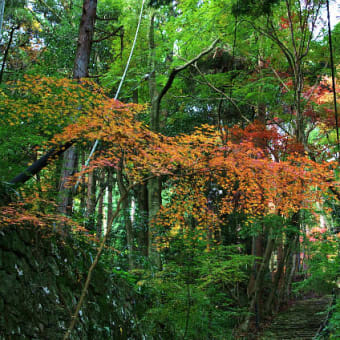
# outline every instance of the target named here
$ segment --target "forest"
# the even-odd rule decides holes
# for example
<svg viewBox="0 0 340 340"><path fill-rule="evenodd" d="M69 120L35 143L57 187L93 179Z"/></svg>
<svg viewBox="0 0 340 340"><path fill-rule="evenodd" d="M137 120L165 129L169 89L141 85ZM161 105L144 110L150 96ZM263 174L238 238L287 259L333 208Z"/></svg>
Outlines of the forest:
<svg viewBox="0 0 340 340"><path fill-rule="evenodd" d="M336 84L340 71L340 6L335 0L100 0L0 0L0 340L15 339L187 339L205 340L216 339L340 339L340 152L339 123L340 86Z"/></svg>

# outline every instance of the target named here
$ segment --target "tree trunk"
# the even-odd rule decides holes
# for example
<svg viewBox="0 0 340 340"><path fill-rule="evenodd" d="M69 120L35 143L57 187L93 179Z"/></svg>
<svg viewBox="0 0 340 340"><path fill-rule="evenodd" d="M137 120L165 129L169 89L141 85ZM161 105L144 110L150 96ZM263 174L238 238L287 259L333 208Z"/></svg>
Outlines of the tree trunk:
<svg viewBox="0 0 340 340"><path fill-rule="evenodd" d="M284 292L283 299L284 302L288 301L291 293L291 288L293 280L296 270L296 261L297 253L296 255L297 236L296 238L293 242L292 247L292 252L290 252L289 261L287 268L285 280L285 288Z"/></svg>
<svg viewBox="0 0 340 340"><path fill-rule="evenodd" d="M64 145L54 148L49 151L42 157L30 166L23 172L10 181L10 183L15 185L24 183L46 166L48 164L49 160L64 153L64 157L61 175L58 198L59 204L58 211L65 214L69 214L72 210L71 196L68 189L65 186L68 177L69 177L73 174L75 166L76 154L75 148L73 145L75 141L70 141ZM88 76L88 67L89 63L96 17L97 1L95 0L83 0L83 10L81 20L79 27L78 41L76 54L73 73L73 79L79 79Z"/></svg>
<svg viewBox="0 0 340 340"><path fill-rule="evenodd" d="M88 69L90 58L94 29L96 17L97 0L84 0L81 19L79 27L78 40L73 72L73 79L79 79L84 77L88 77Z"/></svg>
<svg viewBox="0 0 340 340"><path fill-rule="evenodd" d="M68 188L68 180L74 172L76 161L77 156L75 152L75 148L73 146L67 150L64 155L64 159L62 168L59 188L58 201L59 201L58 210L59 212L67 215L71 215L72 211L72 199L71 192L72 190ZM68 152L72 150L74 152Z"/></svg>
<svg viewBox="0 0 340 340"><path fill-rule="evenodd" d="M289 240L288 239L284 248L282 256L278 257L277 261L278 261L277 271L276 271L273 284L265 306L266 313L271 314L272 312L272 307L275 303L278 307L279 305L279 285L283 275L283 271L290 253L291 248L291 244ZM281 245L278 247L282 249L282 246ZM275 298L276 296L276 300L275 302Z"/></svg>
<svg viewBox="0 0 340 340"><path fill-rule="evenodd" d="M295 133L297 142L298 142L305 146L307 141L306 142L305 129L305 122L303 109L302 104L303 79L303 75L302 73L300 61L296 61L296 71L297 73L295 79L295 88L294 90L295 94L295 98L296 120L296 129Z"/></svg>
<svg viewBox="0 0 340 340"><path fill-rule="evenodd" d="M161 178L155 178L148 181L148 203L149 213L148 218L149 218L148 241L148 255L152 262L158 266L160 266L160 259L158 254L153 243L153 231L152 227L153 223L153 220L156 216L160 208L161 204Z"/></svg>
<svg viewBox="0 0 340 340"><path fill-rule="evenodd" d="M155 132L159 132L160 121L159 116L159 101L158 99L159 95L157 89L155 67L155 51L154 30L155 12L152 10L150 22L149 35L149 68L150 72L149 81L149 92L151 105L150 114L150 129ZM161 180L158 178L149 179L147 186L148 192L148 216L149 220L147 233L148 237L147 253L150 260L159 267L160 263L159 255L156 255L156 251L153 246L153 239L151 226L153 218L155 217L159 210L161 205Z"/></svg>
<svg viewBox="0 0 340 340"><path fill-rule="evenodd" d="M80 196L81 194L80 201L80 210L83 215L85 214L86 208L86 180L85 182L86 176L82 176L81 180L80 191ZM81 164L84 164L86 160L86 156L85 151L82 151L81 154Z"/></svg>
<svg viewBox="0 0 340 340"><path fill-rule="evenodd" d="M107 175L108 189L107 187L108 193L107 212L107 225L106 227L108 231L110 227L110 225L109 224L111 220L113 212L113 180L112 171L110 170L109 169Z"/></svg>
<svg viewBox="0 0 340 340"><path fill-rule="evenodd" d="M8 42L4 55L1 69L0 74L0 84L1 84L3 79L3 75L6 63L13 38L13 37L15 30L19 29L20 27L20 25L15 25L17 26L12 27L10 34L9 42Z"/></svg>
<svg viewBox="0 0 340 340"><path fill-rule="evenodd" d="M148 255L148 223L149 219L148 217L149 213L148 202L148 192L147 185L148 184L144 183L136 186L138 213L139 218L138 225L138 229L136 233L139 254L145 257L149 256Z"/></svg>
<svg viewBox="0 0 340 340"><path fill-rule="evenodd" d="M95 231L95 220L94 216L96 204L96 180L94 172L90 172L88 175L87 192L86 213L88 229L92 231Z"/></svg>
<svg viewBox="0 0 340 340"><path fill-rule="evenodd" d="M0 42L2 38L2 30L3 22L4 14L5 4L5 0L0 0Z"/></svg>
<svg viewBox="0 0 340 340"><path fill-rule="evenodd" d="M251 313L255 308L255 306L258 300L258 297L263 286L264 277L271 257L275 242L274 236L271 228L268 233L268 237L266 247L262 261L258 271L257 272L256 278L252 295L250 302L249 313L241 326L242 331L247 331L249 327L249 323L251 318ZM262 306L257 306L260 307Z"/></svg>
<svg viewBox="0 0 340 340"><path fill-rule="evenodd" d="M254 263L254 267L250 277L249 283L247 289L248 296L252 295L255 289L255 285L257 274L259 271L261 264L261 259L263 257L263 236L264 235L261 234L254 236L252 242L252 255L256 257L260 258L260 259L256 259ZM260 298L258 295L258 299ZM258 300L257 303L259 302Z"/></svg>
<svg viewBox="0 0 340 340"><path fill-rule="evenodd" d="M103 216L104 196L104 192L100 194L98 206L98 210L97 217L98 215L97 222L97 231L96 229L97 238L100 239L102 235Z"/></svg>
<svg viewBox="0 0 340 340"><path fill-rule="evenodd" d="M171 87L178 73L191 66L202 57L212 51L218 41L218 39L214 41L211 45L185 64L181 66L176 67L171 70L166 83L162 88L160 92L158 92L156 79L155 48L156 47L154 35L155 23L155 11L151 9L150 25L149 30L149 68L150 72L148 83L149 81L149 92L151 105L150 112L150 129L155 132L160 132L160 111L162 98L163 98ZM148 180L148 197L149 217L148 244L148 255L150 259L154 253L154 263L160 263L159 257L153 246L152 233L151 228L152 220L156 215L160 208L161 204L161 191L162 183L160 178L156 178Z"/></svg>
<svg viewBox="0 0 340 340"><path fill-rule="evenodd" d="M90 58L94 28L96 18L97 0L83 0L83 7L78 36L77 48L74 65L73 74L73 79L78 79L88 77L88 69ZM77 157L77 152L75 146L71 146L64 154L64 162L61 177L61 185L59 191L59 210L61 213L68 214L72 211L72 196L69 189L64 186L68 178L74 174L76 164L75 161Z"/></svg>
<svg viewBox="0 0 340 340"><path fill-rule="evenodd" d="M129 200L125 199L122 203L123 212L126 234L127 245L128 251L128 258L129 268L130 270L134 269L134 260L133 247L134 237L132 225L131 218L129 211ZM120 169L116 171L117 175L117 182L121 197L122 196L123 196L127 197L128 193L123 179L122 171Z"/></svg>

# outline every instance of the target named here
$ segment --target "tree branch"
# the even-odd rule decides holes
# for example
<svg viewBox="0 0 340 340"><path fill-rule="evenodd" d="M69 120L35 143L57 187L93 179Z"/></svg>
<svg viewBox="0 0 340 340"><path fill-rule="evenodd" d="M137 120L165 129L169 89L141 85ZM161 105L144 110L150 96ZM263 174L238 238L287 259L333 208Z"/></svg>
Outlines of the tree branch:
<svg viewBox="0 0 340 340"><path fill-rule="evenodd" d="M158 96L157 100L158 104L159 105L161 101L164 96L168 91L172 85L173 82L175 78L178 73L192 65L202 57L212 51L212 50L216 45L219 41L219 39L216 39L208 48L204 50L195 57L182 66L175 67L171 72L168 78L168 80Z"/></svg>
<svg viewBox="0 0 340 340"><path fill-rule="evenodd" d="M14 32L20 28L20 24L17 25L12 27L10 34L9 42L8 42L3 59L2 65L0 73L0 85L2 82L3 75L4 73L5 67L7 60L8 54L11 47L11 45L13 38Z"/></svg>
<svg viewBox="0 0 340 340"><path fill-rule="evenodd" d="M97 43L107 39L117 34L117 32L121 30L123 27L123 25L121 25L121 26L116 29L116 30L109 34L103 37L98 39L92 40L92 43Z"/></svg>
<svg viewBox="0 0 340 340"><path fill-rule="evenodd" d="M222 91L216 87L206 79L206 78L199 68L198 69L197 63L194 63L194 65L192 65L197 71L204 80L206 85L207 85L215 91L223 96L223 97L231 102L237 110L242 118L249 123L250 123L250 121L247 117L243 115L241 111L233 99L227 95Z"/></svg>
<svg viewBox="0 0 340 340"><path fill-rule="evenodd" d="M60 155L69 148L75 143L75 140L72 140L63 145L57 146L48 151L47 153L28 167L21 173L11 180L9 183L13 185L22 184L23 184L45 167L52 159Z"/></svg>
<svg viewBox="0 0 340 340"><path fill-rule="evenodd" d="M117 17L111 18L105 18L104 16L104 18L96 16L96 20L103 21L116 21L117 19Z"/></svg>

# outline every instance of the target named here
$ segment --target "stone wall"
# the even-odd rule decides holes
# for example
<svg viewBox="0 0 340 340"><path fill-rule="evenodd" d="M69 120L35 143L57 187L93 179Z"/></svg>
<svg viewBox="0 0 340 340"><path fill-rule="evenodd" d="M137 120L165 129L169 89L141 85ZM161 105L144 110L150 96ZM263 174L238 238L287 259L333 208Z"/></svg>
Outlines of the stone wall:
<svg viewBox="0 0 340 340"><path fill-rule="evenodd" d="M22 228L14 227L0 228L0 339L45 339L56 340L62 338L69 324L71 315L79 298L82 286L84 284L87 272L95 253L88 243L75 238L66 240L48 231L27 226ZM133 291L126 280L105 268L101 262L94 271L85 306L81 310L76 328L71 339L137 339L141 338L133 311L136 303Z"/></svg>

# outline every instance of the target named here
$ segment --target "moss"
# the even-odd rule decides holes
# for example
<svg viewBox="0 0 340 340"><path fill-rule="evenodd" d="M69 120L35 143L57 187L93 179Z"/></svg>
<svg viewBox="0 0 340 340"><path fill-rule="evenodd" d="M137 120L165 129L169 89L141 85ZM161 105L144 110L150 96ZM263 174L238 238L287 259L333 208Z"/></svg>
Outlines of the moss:
<svg viewBox="0 0 340 340"><path fill-rule="evenodd" d="M94 255L94 250L83 241L69 239L66 243L57 235L46 239L43 231L39 231L35 228L11 228L2 229L0 252L0 338L23 339L62 339L70 320L71 315L79 298L88 268ZM123 278L111 277L100 262L94 272L93 279L75 331L72 339L94 339L127 338L127 334L134 339L140 339L131 309L127 301L131 300L131 290L128 284Z"/></svg>
<svg viewBox="0 0 340 340"><path fill-rule="evenodd" d="M8 273L12 273L15 269L15 266L17 262L17 258L15 254L13 252L9 251L5 251L2 253L2 257L3 267Z"/></svg>

